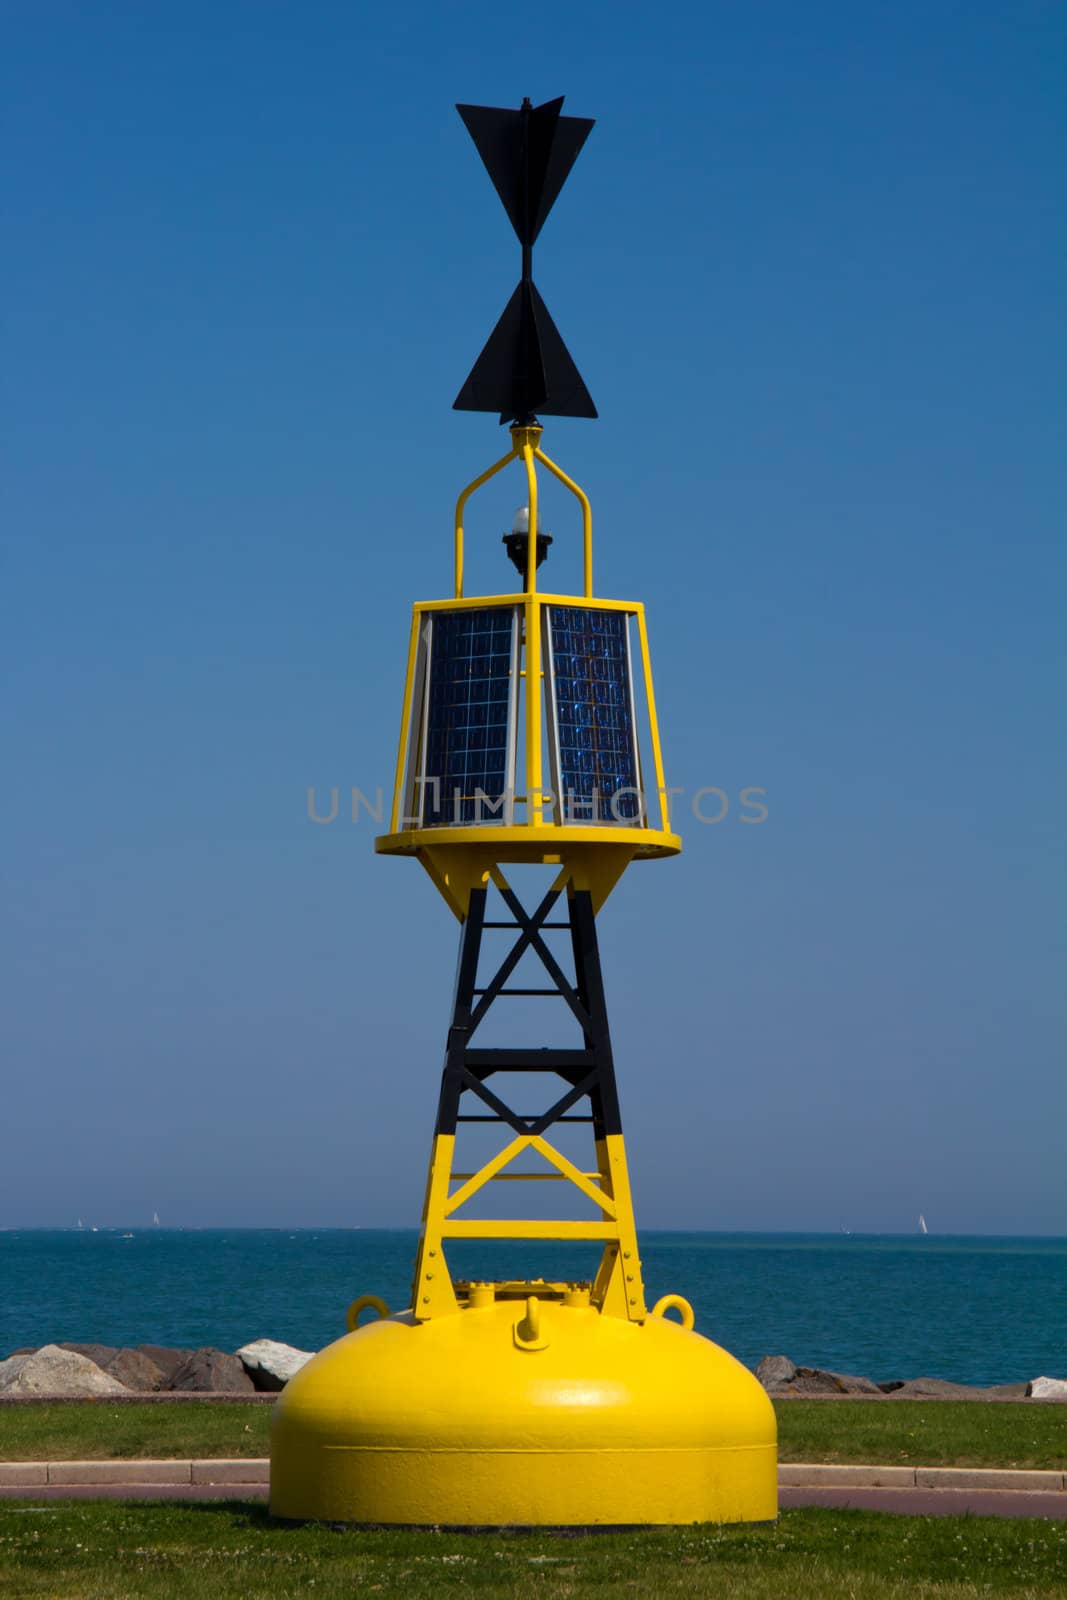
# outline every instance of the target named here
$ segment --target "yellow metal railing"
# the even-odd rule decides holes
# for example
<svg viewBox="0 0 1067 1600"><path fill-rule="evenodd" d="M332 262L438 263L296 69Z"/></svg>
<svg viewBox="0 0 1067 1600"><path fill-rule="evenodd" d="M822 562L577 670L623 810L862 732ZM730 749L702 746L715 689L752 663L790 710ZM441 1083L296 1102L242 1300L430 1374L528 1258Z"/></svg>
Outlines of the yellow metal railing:
<svg viewBox="0 0 1067 1600"><path fill-rule="evenodd" d="M526 467L530 535L527 559L526 594L536 594L536 546L538 493L535 461L541 462L581 504L583 522L583 584L585 599L593 598L592 573L592 511L588 496L540 447L542 427L513 425L511 429L512 449L464 488L458 498L454 518L454 590L456 599L463 599L464 569L464 513L469 498L512 461L521 459Z"/></svg>

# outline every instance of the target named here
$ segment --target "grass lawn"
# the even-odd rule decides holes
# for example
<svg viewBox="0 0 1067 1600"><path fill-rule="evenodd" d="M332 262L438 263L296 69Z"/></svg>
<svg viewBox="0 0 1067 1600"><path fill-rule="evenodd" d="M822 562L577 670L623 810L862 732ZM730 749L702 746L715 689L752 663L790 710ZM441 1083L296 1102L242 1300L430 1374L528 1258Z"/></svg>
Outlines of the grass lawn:
<svg viewBox="0 0 1067 1600"><path fill-rule="evenodd" d="M57 1460L122 1458L263 1457L269 1453L270 1406L235 1403L189 1404L137 1404L110 1406L104 1401L0 1407L0 1460Z"/></svg>
<svg viewBox="0 0 1067 1600"><path fill-rule="evenodd" d="M779 1426L779 1453L781 1461L1067 1469L1067 1406L948 1401L826 1402L783 1401L776 1406Z"/></svg>
<svg viewBox="0 0 1067 1600"><path fill-rule="evenodd" d="M973 1600L980 1594L1018 1600L1067 1594L1067 1523L983 1518L915 1518L817 1509L788 1511L774 1527L710 1528L566 1537L542 1534L476 1535L335 1530L323 1525L275 1526L262 1507L236 1502L193 1505L0 1502L0 1588L5 1600L281 1600L285 1597L350 1597L358 1591L425 1596L476 1594L520 1597L596 1596L600 1600L639 1595L715 1596L720 1600Z"/></svg>
<svg viewBox="0 0 1067 1600"><path fill-rule="evenodd" d="M792 1400L777 1405L782 1461L1067 1468L1067 1406L1033 1406L970 1402L827 1402ZM270 1407L241 1404L110 1406L105 1402L0 1408L0 1460L203 1457L261 1457L268 1454Z"/></svg>

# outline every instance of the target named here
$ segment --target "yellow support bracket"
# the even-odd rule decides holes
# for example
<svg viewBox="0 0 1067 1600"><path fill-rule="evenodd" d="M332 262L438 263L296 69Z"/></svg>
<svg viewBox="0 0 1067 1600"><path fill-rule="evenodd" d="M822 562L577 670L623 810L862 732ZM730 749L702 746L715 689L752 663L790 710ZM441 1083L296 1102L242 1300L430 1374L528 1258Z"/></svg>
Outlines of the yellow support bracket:
<svg viewBox="0 0 1067 1600"><path fill-rule="evenodd" d="M443 1209L443 1217L450 1217L480 1190L483 1186L534 1142L532 1138L518 1137L496 1155L456 1192L448 1197Z"/></svg>
<svg viewBox="0 0 1067 1600"><path fill-rule="evenodd" d="M601 1188L590 1182L582 1172L541 1136L533 1136L527 1143L597 1206L609 1218L617 1217L617 1209L613 1198Z"/></svg>
<svg viewBox="0 0 1067 1600"><path fill-rule="evenodd" d="M614 1241L618 1236L614 1224L608 1222L565 1220L525 1219L482 1221L453 1220L444 1224L441 1231L444 1238L488 1239L517 1239Z"/></svg>
<svg viewBox="0 0 1067 1600"><path fill-rule="evenodd" d="M617 1207L610 1193L602 1187L603 1177L601 1173L585 1174L557 1150L543 1136L533 1135L515 1139L474 1174L450 1174L453 1180L466 1179L462 1187L449 1196L443 1207L444 1218L451 1218L490 1181L504 1176L503 1170L528 1148L536 1150L556 1171L550 1173L519 1173L507 1175L515 1181L536 1181L551 1178L566 1180L571 1183L609 1218L617 1217Z"/></svg>

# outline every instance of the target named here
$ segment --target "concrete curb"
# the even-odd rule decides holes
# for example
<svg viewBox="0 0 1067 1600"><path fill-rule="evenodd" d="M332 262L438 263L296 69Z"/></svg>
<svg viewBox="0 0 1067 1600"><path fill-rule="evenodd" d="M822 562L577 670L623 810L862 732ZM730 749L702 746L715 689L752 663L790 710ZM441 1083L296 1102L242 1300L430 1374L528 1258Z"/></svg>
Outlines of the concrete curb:
<svg viewBox="0 0 1067 1600"><path fill-rule="evenodd" d="M160 1486L230 1484L236 1485L265 1484L269 1483L269 1462L268 1458L149 1460L131 1458L126 1460L42 1462L0 1462L0 1488L57 1486L154 1485Z"/></svg>
<svg viewBox="0 0 1067 1600"><path fill-rule="evenodd" d="M88 1486L263 1485L269 1483L269 1458L149 1460L131 1458L126 1460L42 1462L0 1462L0 1488L10 1489L55 1486ZM1019 1470L789 1463L778 1466L778 1486L793 1488L903 1488L1067 1492L1067 1472L1060 1470Z"/></svg>
<svg viewBox="0 0 1067 1600"><path fill-rule="evenodd" d="M813 1464L779 1464L778 1479L780 1487L919 1488L1018 1491L1067 1491L1067 1472L1059 1470L916 1467L864 1465Z"/></svg>
<svg viewBox="0 0 1067 1600"><path fill-rule="evenodd" d="M0 1393L0 1408L66 1405L70 1407L148 1405L272 1405L278 1400L280 1392L186 1391L168 1391L154 1392L128 1391L124 1393L90 1397L82 1396L37 1394L31 1395Z"/></svg>

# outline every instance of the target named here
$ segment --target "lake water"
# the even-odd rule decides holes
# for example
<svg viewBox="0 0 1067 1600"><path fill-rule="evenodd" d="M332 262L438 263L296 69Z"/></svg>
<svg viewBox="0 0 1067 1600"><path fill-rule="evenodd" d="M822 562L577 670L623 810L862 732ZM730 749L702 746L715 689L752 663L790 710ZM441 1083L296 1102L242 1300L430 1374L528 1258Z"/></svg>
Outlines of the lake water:
<svg viewBox="0 0 1067 1600"><path fill-rule="evenodd" d="M1044 1374L1067 1377L1067 1239L643 1232L641 1246L649 1304L666 1292L683 1293L695 1307L697 1328L751 1366L766 1354L785 1353L798 1363L869 1375L877 1381L926 1375L979 1384L1020 1381ZM343 1333L345 1308L358 1293L377 1292L396 1310L408 1304L415 1231L153 1230L12 1230L0 1233L0 1356L20 1346L61 1340L215 1346L230 1350L263 1335L313 1351ZM590 1257L576 1246L466 1243L448 1252L456 1277L591 1277Z"/></svg>

